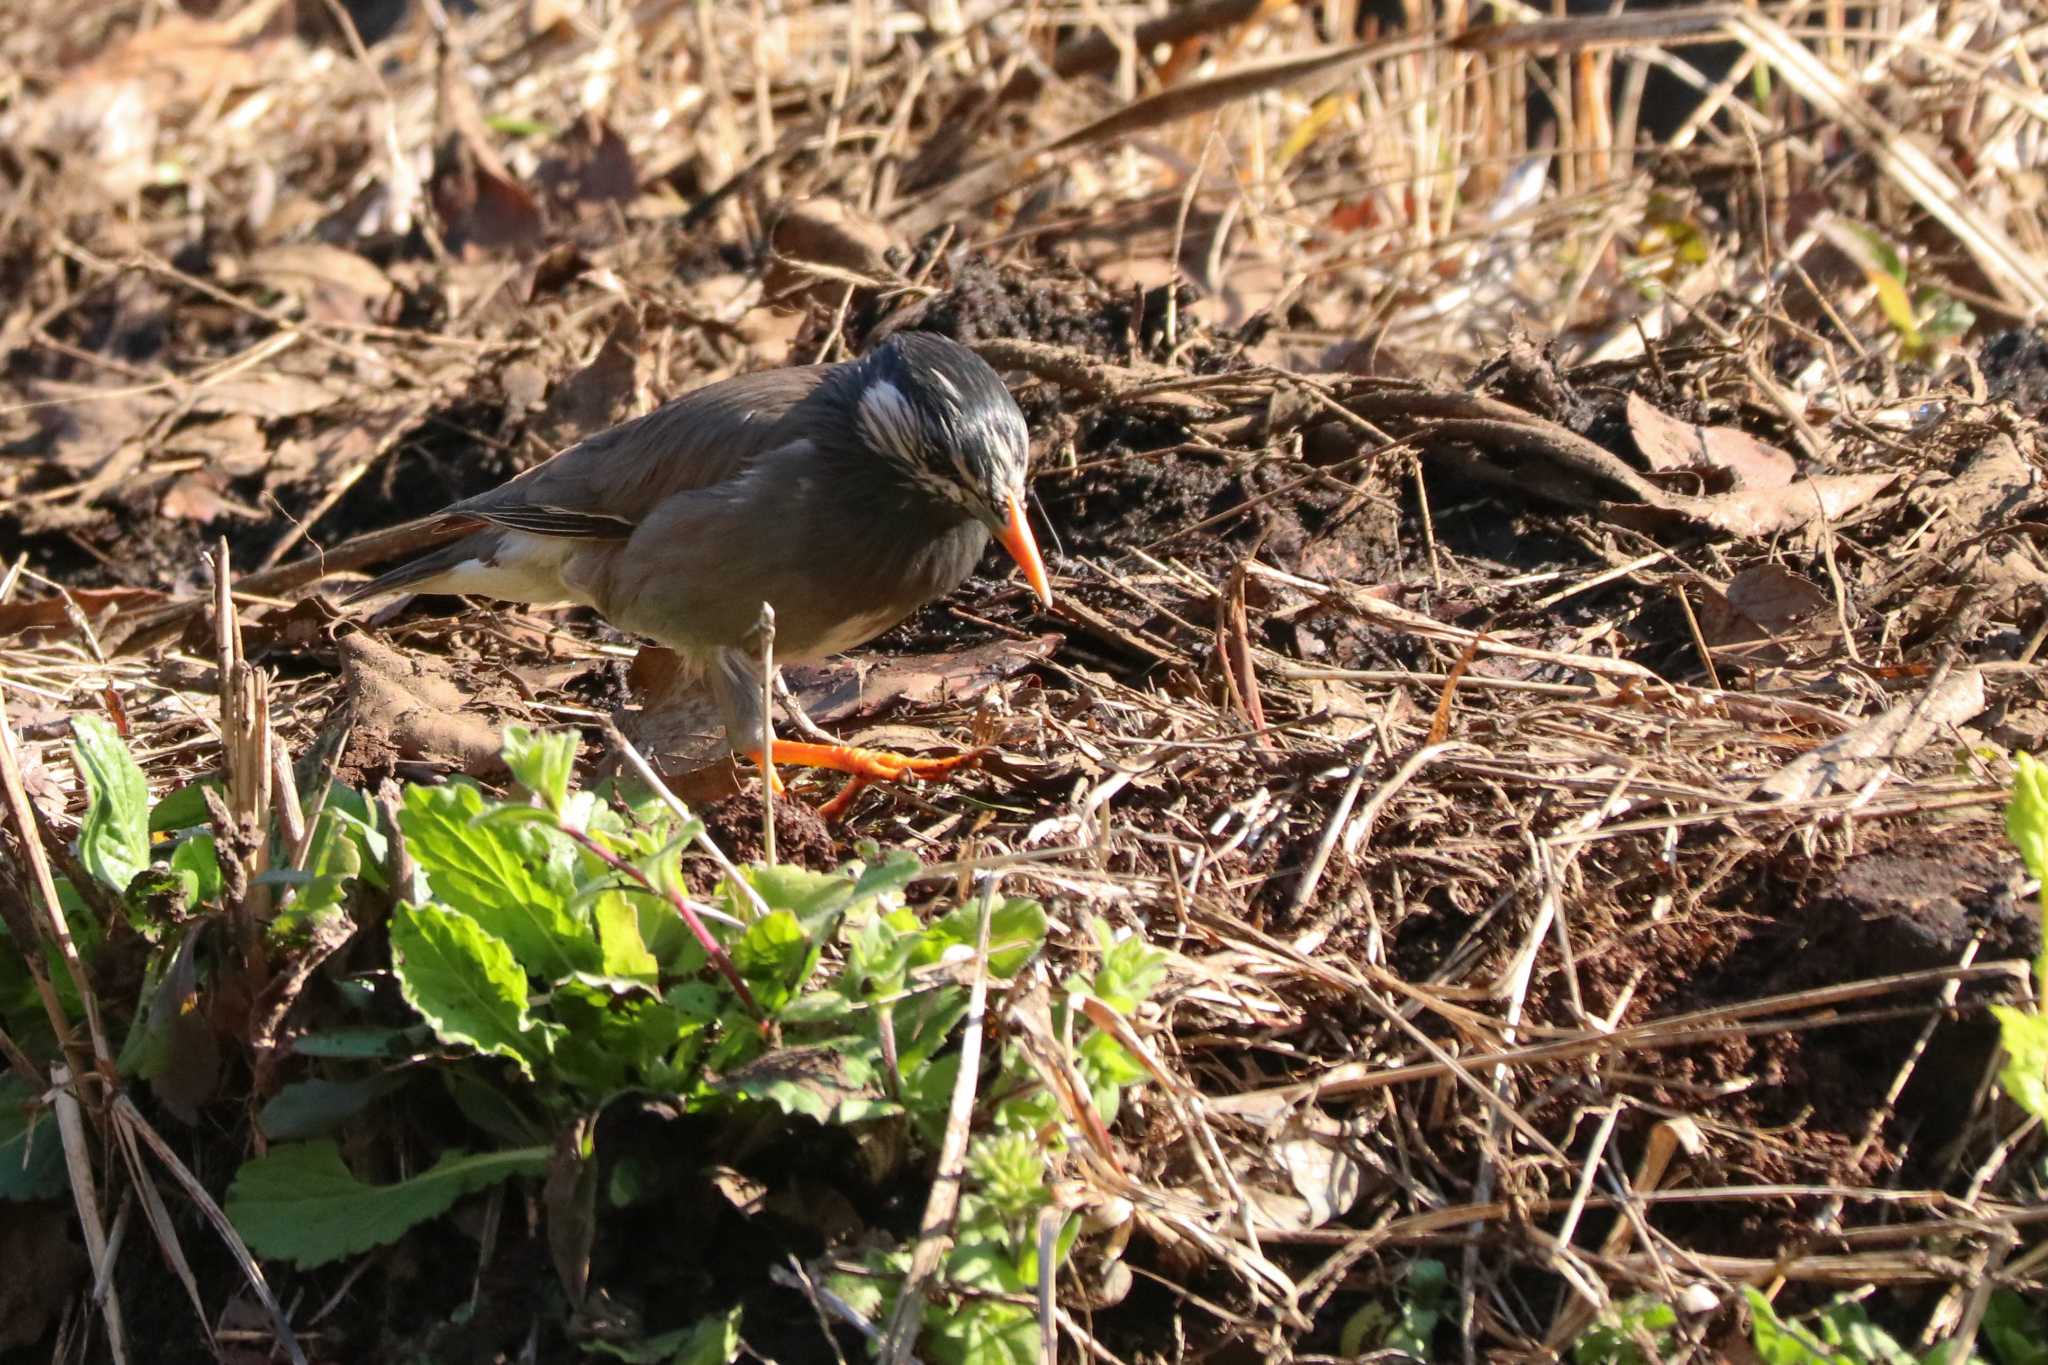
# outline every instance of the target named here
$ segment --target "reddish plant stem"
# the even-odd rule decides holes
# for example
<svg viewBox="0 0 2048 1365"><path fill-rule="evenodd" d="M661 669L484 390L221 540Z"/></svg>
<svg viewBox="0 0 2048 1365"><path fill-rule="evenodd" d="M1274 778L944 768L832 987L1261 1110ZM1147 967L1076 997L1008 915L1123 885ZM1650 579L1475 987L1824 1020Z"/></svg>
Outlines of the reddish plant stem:
<svg viewBox="0 0 2048 1365"><path fill-rule="evenodd" d="M657 887L643 871L613 854L584 832L558 824L560 830L615 871L631 878L651 894L665 898L684 920L714 965L729 983L752 1015L758 1019L764 1018L763 1012L726 952L679 893Z"/></svg>

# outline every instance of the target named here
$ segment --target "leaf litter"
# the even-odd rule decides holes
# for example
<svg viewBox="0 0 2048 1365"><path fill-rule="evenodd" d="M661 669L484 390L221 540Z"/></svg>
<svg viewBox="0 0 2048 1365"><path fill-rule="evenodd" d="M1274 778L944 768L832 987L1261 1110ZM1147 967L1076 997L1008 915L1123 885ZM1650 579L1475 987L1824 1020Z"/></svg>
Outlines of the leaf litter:
<svg viewBox="0 0 2048 1365"><path fill-rule="evenodd" d="M424 4L384 32L355 4L349 30L260 3L211 16L84 6L0 39L29 82L9 94L0 467L0 686L55 847L77 840L88 780L70 764L71 718L119 711L153 796L221 771L222 656L200 556L224 535L236 568L234 621L286 760L329 752L299 791L464 773L498 786L505 724L579 726L592 780L622 767L612 724L656 756L687 800L736 786L703 717L665 704L659 658L585 613L422 600L342 613L338 589L423 540L406 525L674 392L749 368L841 358L911 325L976 344L1010 379L1034 432L1035 494L1063 605L1043 615L997 565L851 660L789 679L816 723L933 750L999 739L1006 757L956 788L868 789L841 826L774 802L781 856L824 868L868 837L940 864L1008 864L1005 886L1061 908L1053 960L1085 968L1090 914L1172 953L1167 985L1132 1027L1158 1075L1061 1175L1135 1210L1113 1257L1090 1250L1055 1326L1068 1348L1165 1359L1177 1343L1327 1356L1435 1257L1452 1270L1430 1341L1442 1358L1535 1349L1633 1293L1686 1294L1684 1350L1738 1350L1741 1281L1803 1309L1830 1283L1886 1285L1888 1326L1936 1340L1970 1313L1969 1277L2000 1257L2034 1285L2026 1142L1976 1082L1993 1059L1985 1011L2036 949L1998 825L2001 750L2046 747L2041 483L2048 355L2012 254L2039 240L2039 54L1991 6L1910 43L1765 15L1725 32L1794 86L1761 104L1718 76L1657 159L1587 117L1546 145L1514 97L1543 62L1513 25L1391 35L1318 32L1308 6L1185 5L1141 26L1055 6L951 27L941 8L799 5L772 15L553 4L471 16ZM619 1148L673 1154L682 1122L710 1170L777 1192L833 1172L832 1218L771 1195L722 1216L748 1289L630 1209L603 1208L572 1256L648 1339L746 1296L743 1335L783 1359L822 1349L813 1307L767 1271L917 1221L923 1181L876 1182L830 1130L784 1126L748 1133L639 1110ZM429 1341L454 1304L483 1299L557 1343L562 1323L532 1304L558 1253L445 1162L490 1114L414 1114L372 1086L341 1128L385 1155L317 1166L336 1212L372 1223L406 1181L496 1231L433 1271L447 1229L403 1232L411 1264L358 1262L372 1291L293 1328L341 1354ZM143 1103L188 1162L226 1172L262 1145L234 1104L248 1003L199 996ZM1580 112L1653 113L1642 86L1698 52L1648 36L1610 54L1580 20L1556 20ZM367 915L267 1000L281 1038L313 1035L398 925ZM1996 169L1950 195L1916 158L1873 151L1878 118ZM114 916L101 993L130 1010L150 951ZM42 1341L72 1285L4 1301L0 1339ZM1057 1089L1063 1045L1023 999L995 1003ZM705 811L734 855L758 854L762 810L750 792ZM188 1235L207 1303L237 1295L241 1274ZM302 1305L340 1301L345 1282L272 1262ZM119 1276L145 1295L164 1269L130 1237ZM69 1224L43 1221L34 1253L69 1265ZM818 1099L875 1098L835 1073ZM1797 153L1758 179L1756 147Z"/></svg>

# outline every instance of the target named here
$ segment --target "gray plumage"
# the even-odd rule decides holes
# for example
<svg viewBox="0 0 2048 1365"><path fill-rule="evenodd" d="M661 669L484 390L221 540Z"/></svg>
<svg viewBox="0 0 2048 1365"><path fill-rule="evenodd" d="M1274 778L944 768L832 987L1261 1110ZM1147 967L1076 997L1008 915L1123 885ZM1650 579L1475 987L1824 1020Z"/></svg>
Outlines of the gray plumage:
<svg viewBox="0 0 2048 1365"><path fill-rule="evenodd" d="M473 534L367 583L349 601L398 590L471 594L536 604L575 603L591 606L617 626L668 645L712 688L736 749L761 734L758 621L764 599L774 606L778 662L810 661L865 643L964 581L1022 496L1029 444L1021 412L998 376L973 351L937 336L901 332L858 361L751 373L709 385L570 447L499 487L443 509L444 525L478 524Z"/></svg>

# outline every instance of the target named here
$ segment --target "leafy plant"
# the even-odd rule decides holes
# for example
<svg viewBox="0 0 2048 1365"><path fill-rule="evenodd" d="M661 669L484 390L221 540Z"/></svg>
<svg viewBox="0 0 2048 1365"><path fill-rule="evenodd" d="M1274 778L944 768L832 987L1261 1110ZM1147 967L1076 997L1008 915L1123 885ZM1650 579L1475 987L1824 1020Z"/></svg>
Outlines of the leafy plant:
<svg viewBox="0 0 2048 1365"><path fill-rule="evenodd" d="M622 1095L647 1095L697 1113L761 1106L833 1125L892 1123L934 1145L946 1127L979 943L979 905L922 917L903 902L917 859L863 843L855 860L829 872L769 864L737 868L702 902L691 898L681 863L702 825L661 803L573 785L576 736L511 728L502 753L519 789L503 800L464 780L406 786L395 814L412 870L404 884L387 884L388 840L364 795L336 782L307 802L302 857L270 831L274 907L262 944L272 958L333 951L367 892L389 895L390 976L416 1024L376 1022L375 991L343 976L333 991L370 1014L296 1039L292 1051L320 1068L268 1098L257 1120L272 1145L235 1174L227 1215L257 1254L312 1267L389 1243L498 1181L543 1176L549 1238L574 1299L595 1226L595 1116ZM1070 1041L1084 1114L1069 1113L1021 1043L1006 1042L981 1088L952 1254L927 1294L925 1347L933 1359L981 1364L1037 1359L1036 1315L1019 1301L1073 1251L1082 1223L1053 1197L1054 1168L1075 1125L1109 1123L1147 1070L1117 1037L1163 978L1165 955L1096 923L1094 965L1065 979L1051 1011L1054 1036ZM101 897L155 948L121 1055L127 1075L167 1074L229 961L201 932L235 891L211 829L210 777L149 803L142 775L110 726L81 720L76 751L89 799L77 850ZM428 1168L390 1183L367 1183L351 1171L334 1136L372 1104L409 1086L438 1083L479 1134L476 1150L442 1149ZM0 1077L0 1198L38 1197L62 1187L56 1143L23 1087ZM1016 979L1044 948L1048 919L1035 900L1002 897L990 907L986 974L997 985ZM737 1351L737 1313L641 1340L591 1345L621 1359L725 1361ZM836 1293L877 1317L893 1303L909 1261L902 1248L876 1248L857 1275L833 1276ZM0 1018L34 1020L31 983L0 971ZM627 1170L604 1186L615 1201L634 1197ZM85 950L98 943L92 915L73 920Z"/></svg>
<svg viewBox="0 0 2048 1365"><path fill-rule="evenodd" d="M2048 1013L2044 1013L2043 994L2048 991L2048 945L2034 963L2035 1000L2031 1007L1992 1005L1992 1010L1999 1022L2005 1059L1998 1079L2008 1096L2034 1117L2048 1122ZM2043 884L2039 902L2044 928L2048 930L2048 768L2030 755L2018 754L2015 760L2015 785L2005 811L2007 834L2019 849L2030 875Z"/></svg>
<svg viewBox="0 0 2048 1365"><path fill-rule="evenodd" d="M1431 1343L1437 1326L1454 1304L1448 1269L1441 1261L1426 1257L1410 1264L1405 1273L1402 1290L1392 1307L1382 1303L1370 1303L1353 1314L1340 1333L1340 1354L1349 1357L1372 1351L1395 1351L1417 1360L1428 1361L1436 1358Z"/></svg>
<svg viewBox="0 0 2048 1365"><path fill-rule="evenodd" d="M1646 1365L1670 1352L1678 1319L1672 1306L1654 1295L1639 1294L1617 1304L1572 1345L1573 1365ZM1655 1354L1644 1353L1642 1342L1649 1342Z"/></svg>
<svg viewBox="0 0 2048 1365"><path fill-rule="evenodd" d="M2000 1365L2048 1365L2048 1318L2038 1303L2031 1303L2011 1289L1999 1289L1993 1294L1983 1319L1983 1333Z"/></svg>
<svg viewBox="0 0 2048 1365"><path fill-rule="evenodd" d="M1743 1291L1752 1315L1752 1345L1763 1365L1964 1365L1972 1359L1966 1351L1958 1351L1957 1343L1942 1343L1917 1356L1872 1322L1860 1303L1843 1294L1801 1320L1781 1318L1764 1294L1747 1286Z"/></svg>

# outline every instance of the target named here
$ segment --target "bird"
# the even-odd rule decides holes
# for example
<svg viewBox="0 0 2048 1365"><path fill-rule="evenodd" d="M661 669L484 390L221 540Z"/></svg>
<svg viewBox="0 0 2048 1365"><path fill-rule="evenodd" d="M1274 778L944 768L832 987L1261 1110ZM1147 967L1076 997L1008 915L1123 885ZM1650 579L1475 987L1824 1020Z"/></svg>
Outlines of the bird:
<svg viewBox="0 0 2048 1365"><path fill-rule="evenodd" d="M838 771L852 776L834 811L870 782L942 778L977 754L919 759L880 749L766 738L761 608L771 606L775 664L816 661L863 645L966 580L993 536L1016 563L1039 603L1052 607L1051 583L1024 507L1031 449L1024 414L997 372L969 347L937 333L903 330L851 360L745 372L690 391L644 414L570 445L490 491L452 503L427 521L458 540L384 573L345 595L348 604L399 591L477 596L535 605L577 604L676 653L688 683L704 685L719 708L728 750L753 762L770 788L780 791L777 764Z"/></svg>

